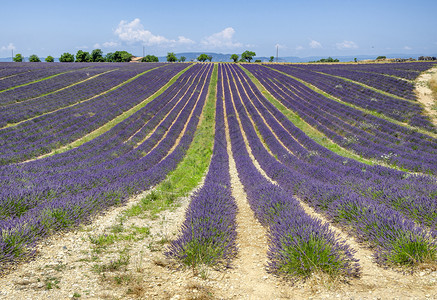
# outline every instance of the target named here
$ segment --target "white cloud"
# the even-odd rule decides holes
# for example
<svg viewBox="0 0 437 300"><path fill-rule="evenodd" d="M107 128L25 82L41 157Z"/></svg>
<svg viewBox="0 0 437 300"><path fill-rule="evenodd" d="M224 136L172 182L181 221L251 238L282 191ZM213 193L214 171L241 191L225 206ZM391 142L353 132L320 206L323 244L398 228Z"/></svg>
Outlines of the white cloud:
<svg viewBox="0 0 437 300"><path fill-rule="evenodd" d="M314 49L317 48L322 48L322 46L320 42L313 40L311 40L309 44L310 47Z"/></svg>
<svg viewBox="0 0 437 300"><path fill-rule="evenodd" d="M174 46L180 44L186 45L189 44L194 44L195 42L188 38L183 36L179 36L177 40L167 38L163 36L153 34L151 31L145 29L141 22L140 18L135 18L133 21L129 22L122 20L114 31L115 35L122 41L133 43L136 42L140 42L145 45L150 46L157 46L161 45L170 46ZM108 42L103 44L104 47L115 47L119 45L119 43L112 42Z"/></svg>
<svg viewBox="0 0 437 300"><path fill-rule="evenodd" d="M184 44L193 44L196 43L192 40L183 36L179 36L177 42L177 43Z"/></svg>
<svg viewBox="0 0 437 300"><path fill-rule="evenodd" d="M130 22L122 20L117 27L114 32L122 41L131 42L142 42L146 45L159 45L165 43L169 43L170 40L162 36L152 34L150 31L144 29L139 18L137 18Z"/></svg>
<svg viewBox="0 0 437 300"><path fill-rule="evenodd" d="M336 43L336 45L337 49L341 50L346 49L357 49L358 47L358 46L355 42L351 41L344 41L340 43Z"/></svg>
<svg viewBox="0 0 437 300"><path fill-rule="evenodd" d="M243 46L243 44L238 42L233 41L233 37L235 33L235 31L232 27L228 27L221 31L222 32L215 33L205 38L201 41L201 44L209 48L238 48Z"/></svg>
<svg viewBox="0 0 437 300"><path fill-rule="evenodd" d="M109 42L105 42L102 44L98 43L94 44L94 49L101 48L114 48L120 45L118 42L111 41Z"/></svg>
<svg viewBox="0 0 437 300"><path fill-rule="evenodd" d="M86 46L76 46L75 48L80 50L83 49L87 49L90 47Z"/></svg>
<svg viewBox="0 0 437 300"><path fill-rule="evenodd" d="M3 51L8 51L6 50L11 51L16 49L16 48L13 43L10 43L6 46L2 46L1 49Z"/></svg>
<svg viewBox="0 0 437 300"><path fill-rule="evenodd" d="M407 50L412 50L412 48L408 46L406 46L402 49Z"/></svg>
<svg viewBox="0 0 437 300"><path fill-rule="evenodd" d="M299 51L304 49L304 47L299 45L299 47L298 45L295 49Z"/></svg>

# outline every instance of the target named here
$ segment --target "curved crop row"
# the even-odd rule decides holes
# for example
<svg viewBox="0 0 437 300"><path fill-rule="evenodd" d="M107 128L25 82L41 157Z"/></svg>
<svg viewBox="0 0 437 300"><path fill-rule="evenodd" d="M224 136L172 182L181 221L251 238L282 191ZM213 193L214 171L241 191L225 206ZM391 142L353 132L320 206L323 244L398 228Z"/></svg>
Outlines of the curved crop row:
<svg viewBox="0 0 437 300"><path fill-rule="evenodd" d="M437 245L435 239L436 232L417 225L411 220L387 205L369 196L359 194L349 187L322 181L320 177L324 174L329 177L330 173L319 165L313 174L306 174L302 172L299 164L292 166L297 158L289 159L288 164L282 163L266 149L255 130L251 125L243 105L237 105L238 112L243 119L241 123L248 138L249 144L256 159L267 174L279 184L285 190L302 198L319 211L325 212L333 220L341 223L360 239L366 241L375 247L375 256L379 262L389 264L414 264L418 262L436 261L437 257ZM279 144L269 143L269 149L274 153L280 153ZM250 97L243 97L247 101ZM262 138L267 139L266 135Z"/></svg>
<svg viewBox="0 0 437 300"><path fill-rule="evenodd" d="M20 216L0 221L0 228L2 235L0 242L0 261L13 261L29 255L33 248L34 243L54 230L59 230L79 223L89 218L89 216L111 205L124 201L130 196L149 188L164 179L168 172L174 169L184 156L194 136L206 97L206 91L203 87L208 84L212 68L206 66L201 68L204 74L197 79L200 88L193 86L187 103L193 103L194 105L186 105L186 109L178 117L168 132L152 150L144 157L140 156L129 163L131 170L127 169L127 163L123 167L124 173L113 172L117 169L107 170L106 178L111 177L115 180L102 180L96 185L92 185L85 189L71 190L58 194L53 198L48 197L43 201ZM78 182L76 177L76 183L80 185L88 182ZM65 182L59 181L60 186Z"/></svg>
<svg viewBox="0 0 437 300"><path fill-rule="evenodd" d="M50 78L46 80L38 81L32 84L25 85L17 88L0 93L0 106L5 106L35 98L45 94L54 93L69 86L111 70L115 70L116 66L104 65L99 65L88 68L83 68L64 73L58 76Z"/></svg>
<svg viewBox="0 0 437 300"><path fill-rule="evenodd" d="M345 102L373 111L375 111L399 121L408 123L413 126L421 127L427 130L435 130L429 118L423 114L423 108L417 103L412 102L391 97L348 81L338 78L304 69L297 68L292 66L276 65L272 68L293 76L309 83L315 86L325 92Z"/></svg>
<svg viewBox="0 0 437 300"><path fill-rule="evenodd" d="M232 195L229 168L229 161L225 131L223 100L223 92L219 84L217 91L214 144L213 153L208 171L203 186L192 195L190 204L187 210L185 220L181 228L181 232L179 238L172 242L166 254L169 257L177 258L185 264L194 266L201 263L216 266L220 264L228 265L237 253L236 236L236 224L235 220L237 209L236 203Z"/></svg>
<svg viewBox="0 0 437 300"><path fill-rule="evenodd" d="M437 141L433 138L407 129L403 127L361 112L352 108L334 101L315 92L289 77L263 67L245 65L273 96L288 108L296 112L311 125L324 133L332 140L343 147L352 150L362 156L379 160L415 171L429 172L434 173L437 165ZM278 81L273 82L265 78L277 78L281 78L282 84Z"/></svg>
<svg viewBox="0 0 437 300"><path fill-rule="evenodd" d="M353 256L353 251L330 230L327 224L323 225L320 221L311 217L305 213L297 200L278 186L268 181L255 167L247 151L238 120L240 117L242 123L249 126L250 121L245 118L244 107L240 101L247 101L246 97L238 92L238 77L232 68L223 67L223 83L225 87L225 100L233 154L236 164L240 179L248 196L249 203L259 221L268 228L269 249L268 253L269 261L269 271L288 276L307 277L316 272L323 272L333 276L343 275L354 276L359 275L359 266Z"/></svg>
<svg viewBox="0 0 437 300"><path fill-rule="evenodd" d="M68 108L56 111L52 113L33 120L28 124L23 123L17 126L0 130L0 138L3 138L1 142L0 163L2 165L16 162L20 162L49 152L53 149L69 143L93 131L122 113L145 100L154 93L182 69L186 68L186 65L179 64L164 66L170 72L162 72L161 68L151 71L124 85L106 94L97 97L93 99Z"/></svg>

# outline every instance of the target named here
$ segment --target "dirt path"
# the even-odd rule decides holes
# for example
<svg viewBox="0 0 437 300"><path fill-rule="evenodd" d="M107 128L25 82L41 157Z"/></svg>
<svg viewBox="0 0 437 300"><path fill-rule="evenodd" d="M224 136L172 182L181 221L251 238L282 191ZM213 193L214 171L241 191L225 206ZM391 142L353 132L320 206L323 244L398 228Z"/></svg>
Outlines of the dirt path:
<svg viewBox="0 0 437 300"><path fill-rule="evenodd" d="M416 89L415 91L417 96L417 100L424 105L425 110L430 117L433 123L437 126L437 112L435 106L433 109L433 106L437 105L437 99L433 99L432 93L428 85L428 83L432 77L437 78L437 66L420 75L416 80L416 84L415 85Z"/></svg>
<svg viewBox="0 0 437 300"><path fill-rule="evenodd" d="M281 290L275 279L264 270L267 263L267 249L268 249L266 229L256 220L254 214L247 201L247 197L242 184L239 179L235 162L232 154L228 123L225 117L227 148L229 156L232 193L238 206L237 221L237 241L239 249L239 254L237 258L234 262L234 269L229 271L226 277L234 289L233 297L239 299L276 299L281 298ZM229 294L222 296L229 297Z"/></svg>

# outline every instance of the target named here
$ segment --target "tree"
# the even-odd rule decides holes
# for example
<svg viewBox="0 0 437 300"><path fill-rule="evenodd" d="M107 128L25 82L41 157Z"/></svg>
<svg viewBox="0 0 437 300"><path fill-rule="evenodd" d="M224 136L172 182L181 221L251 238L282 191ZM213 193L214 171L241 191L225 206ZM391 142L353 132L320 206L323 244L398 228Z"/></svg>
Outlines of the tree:
<svg viewBox="0 0 437 300"><path fill-rule="evenodd" d="M354 58L354 62L357 62L357 58Z"/></svg>
<svg viewBox="0 0 437 300"><path fill-rule="evenodd" d="M386 59L386 56L379 56L375 59L379 60L382 59Z"/></svg>
<svg viewBox="0 0 437 300"><path fill-rule="evenodd" d="M22 62L23 60L23 56L20 54L16 54L14 58L13 59L14 62Z"/></svg>
<svg viewBox="0 0 437 300"><path fill-rule="evenodd" d="M69 53L64 53L60 56L59 61L62 62L74 62L74 55Z"/></svg>
<svg viewBox="0 0 437 300"><path fill-rule="evenodd" d="M241 57L248 62L250 62L256 54L254 53L256 52L246 50L246 51L242 53Z"/></svg>
<svg viewBox="0 0 437 300"><path fill-rule="evenodd" d="M177 57L176 56L173 52L169 52L168 54L167 52L167 61L170 62L175 62L177 61Z"/></svg>
<svg viewBox="0 0 437 300"><path fill-rule="evenodd" d="M127 62L131 61L132 57L132 54L131 54L126 51L116 51L113 53L107 53L105 60L108 62Z"/></svg>
<svg viewBox="0 0 437 300"><path fill-rule="evenodd" d="M114 54L117 60L117 61L122 62L130 62L132 59L132 54L126 51L116 51Z"/></svg>
<svg viewBox="0 0 437 300"><path fill-rule="evenodd" d="M210 62L211 62L213 57L210 55L208 55L207 58L209 61Z"/></svg>
<svg viewBox="0 0 437 300"><path fill-rule="evenodd" d="M259 63L263 62L259 59L255 60L255 63Z"/></svg>
<svg viewBox="0 0 437 300"><path fill-rule="evenodd" d="M182 56L179 58L179 62L185 62L186 61L186 57L184 56Z"/></svg>
<svg viewBox="0 0 437 300"><path fill-rule="evenodd" d="M104 62L105 60L103 56L103 53L101 49L94 49L91 53L91 61L94 62Z"/></svg>
<svg viewBox="0 0 437 300"><path fill-rule="evenodd" d="M274 60L274 56L270 56L269 62L273 62Z"/></svg>
<svg viewBox="0 0 437 300"><path fill-rule="evenodd" d="M105 59L106 62L114 62L114 53L110 52L106 54Z"/></svg>
<svg viewBox="0 0 437 300"><path fill-rule="evenodd" d="M235 63L238 61L239 57L237 54L233 54L232 53L231 58L234 62Z"/></svg>
<svg viewBox="0 0 437 300"><path fill-rule="evenodd" d="M89 53L90 52L85 52L79 49L76 55L76 62L89 62L91 61L91 57Z"/></svg>
<svg viewBox="0 0 437 300"><path fill-rule="evenodd" d="M47 56L45 59L46 62L54 62L54 58L51 56Z"/></svg>
<svg viewBox="0 0 437 300"><path fill-rule="evenodd" d="M208 55L206 54L201 54L197 59L198 61L205 62L207 59L208 61Z"/></svg>
<svg viewBox="0 0 437 300"><path fill-rule="evenodd" d="M157 56L151 55L147 55L141 59L141 62L159 62L159 60Z"/></svg>
<svg viewBox="0 0 437 300"><path fill-rule="evenodd" d="M41 62L41 61L37 55L36 54L32 54L29 58L29 62Z"/></svg>

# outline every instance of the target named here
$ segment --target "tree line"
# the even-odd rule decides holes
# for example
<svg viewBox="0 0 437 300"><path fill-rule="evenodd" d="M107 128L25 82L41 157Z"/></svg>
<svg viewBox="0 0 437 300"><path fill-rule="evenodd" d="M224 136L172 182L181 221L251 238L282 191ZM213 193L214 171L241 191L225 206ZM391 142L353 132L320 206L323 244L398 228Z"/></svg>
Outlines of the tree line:
<svg viewBox="0 0 437 300"><path fill-rule="evenodd" d="M77 51L76 55L66 52L61 55L59 59L60 62L130 62L134 56L130 53L126 51L117 51L108 53L104 56L101 49L94 49L91 53L81 50ZM255 57L255 52L247 50L241 54L241 58L236 54L231 55L230 59L236 62L249 62ZM174 52L168 52L166 58L168 62L186 62L186 57L182 56L178 59ZM154 55L147 55L141 58L140 62L159 62L159 58ZM207 61L211 62L213 57L211 55L201 54L197 57L197 61L203 62ZM35 53L29 56L29 62L41 62L41 60ZM13 58L14 62L24 62L24 57L18 53ZM49 55L45 59L46 62L54 62L54 57ZM273 62L274 58L272 55L269 61Z"/></svg>

